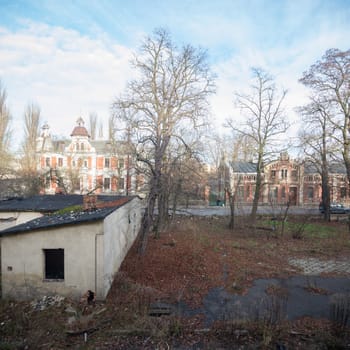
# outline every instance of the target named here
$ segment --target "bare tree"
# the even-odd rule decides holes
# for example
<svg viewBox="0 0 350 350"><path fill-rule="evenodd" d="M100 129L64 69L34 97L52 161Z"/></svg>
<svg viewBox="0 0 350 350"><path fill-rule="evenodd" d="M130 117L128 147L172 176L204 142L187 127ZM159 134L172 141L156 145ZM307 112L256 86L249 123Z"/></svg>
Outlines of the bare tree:
<svg viewBox="0 0 350 350"><path fill-rule="evenodd" d="M103 124L101 120L98 125L98 137L101 139L103 139Z"/></svg>
<svg viewBox="0 0 350 350"><path fill-rule="evenodd" d="M320 96L311 96L309 104L299 108L299 111L302 117L302 127L299 135L301 147L303 155L307 157L307 165L312 166L316 168L321 177L322 189L322 204L324 208L324 219L328 221L330 220L330 196L329 173L329 165L330 159L334 151L334 141L331 139L334 132L334 126L331 125L329 117L329 103L327 104L318 97Z"/></svg>
<svg viewBox="0 0 350 350"><path fill-rule="evenodd" d="M33 104L28 104L24 114L24 141L22 145L23 156L22 161L22 169L29 174L30 173L36 173L37 166L36 161L36 144L40 129L40 110L39 106L32 103Z"/></svg>
<svg viewBox="0 0 350 350"><path fill-rule="evenodd" d="M114 114L130 128L134 141L137 146L137 160L143 162L150 175L148 200L140 231L142 244L141 253L146 248L147 236L154 222L154 210L158 203L158 210L162 210L162 203L158 200L162 197L163 181L164 183L163 171L167 161L166 157L168 148L171 143L186 143L182 137L184 130L193 130L193 134L203 124L204 118L208 111L207 96L214 92L213 79L206 61L206 52L188 45L178 49L172 42L169 33L162 29L157 29L153 36L145 39L141 47L139 54L134 57L133 64L139 73L139 78L130 82L124 95L116 99L113 104ZM156 229L161 228L158 222Z"/></svg>
<svg viewBox="0 0 350 350"><path fill-rule="evenodd" d="M279 92L272 78L263 70L253 68L253 78L254 82L251 88L252 90L250 94L246 94L236 93L237 105L241 110L246 121L241 125L236 127L238 121L231 118L227 121L227 125L235 132L242 135L242 137L249 139L254 150L256 165L256 185L251 214L251 220L255 224L257 210L260 196L263 185L263 172L264 164L269 160L271 156L282 150L277 148L280 143L279 136L285 132L289 126L282 106L286 93L285 89Z"/></svg>
<svg viewBox="0 0 350 350"><path fill-rule="evenodd" d="M23 155L21 161L21 170L19 175L22 177L24 185L23 192L22 194L31 195L39 193L42 183L42 179L40 179L37 169L36 147L37 137L39 136L40 126L40 109L38 105L31 103L33 104L28 104L24 114L24 140L22 146L22 151Z"/></svg>
<svg viewBox="0 0 350 350"><path fill-rule="evenodd" d="M11 131L10 127L11 119L11 115L6 102L7 94L5 89L0 80L0 165L0 178L8 173L9 169L10 155L9 148L11 136Z"/></svg>
<svg viewBox="0 0 350 350"><path fill-rule="evenodd" d="M96 139L97 129L97 120L98 118L97 113L93 112L89 114L89 127L91 140L95 140Z"/></svg>
<svg viewBox="0 0 350 350"><path fill-rule="evenodd" d="M350 50L345 51L341 51L337 49L330 49L325 52L322 58L310 67L308 71L304 72L300 82L311 89L314 95L318 95L318 103L327 113L328 118L333 127L334 132L332 134L333 139L338 143L339 150L342 156L346 168L348 180L350 184L350 90Z"/></svg>

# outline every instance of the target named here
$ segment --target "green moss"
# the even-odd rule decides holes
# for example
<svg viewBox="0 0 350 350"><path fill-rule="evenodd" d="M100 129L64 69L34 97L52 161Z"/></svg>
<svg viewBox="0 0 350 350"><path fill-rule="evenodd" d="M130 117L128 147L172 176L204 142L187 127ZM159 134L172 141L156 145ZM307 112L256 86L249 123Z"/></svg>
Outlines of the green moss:
<svg viewBox="0 0 350 350"><path fill-rule="evenodd" d="M61 215L72 212L79 212L83 210L83 206L81 205L73 205L75 206L70 206L59 210L55 212L54 211L54 215Z"/></svg>

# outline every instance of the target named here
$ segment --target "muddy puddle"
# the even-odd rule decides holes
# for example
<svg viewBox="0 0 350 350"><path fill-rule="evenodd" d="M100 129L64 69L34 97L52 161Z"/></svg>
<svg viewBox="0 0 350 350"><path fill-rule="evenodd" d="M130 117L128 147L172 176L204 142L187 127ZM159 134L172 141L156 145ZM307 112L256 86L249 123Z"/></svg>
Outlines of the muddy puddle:
<svg viewBox="0 0 350 350"><path fill-rule="evenodd" d="M339 308L348 308L348 313L350 313L350 278L309 276L295 276L287 279L256 279L246 295L239 295L227 292L223 287L212 289L204 299L202 308L190 309L185 303L180 303L175 307L178 313L185 316L190 316L201 314L205 315L205 325L210 326L214 321L225 320L251 320L266 319L270 322L277 322L282 319L294 320L306 316L317 318L333 319L335 310L339 312Z"/></svg>

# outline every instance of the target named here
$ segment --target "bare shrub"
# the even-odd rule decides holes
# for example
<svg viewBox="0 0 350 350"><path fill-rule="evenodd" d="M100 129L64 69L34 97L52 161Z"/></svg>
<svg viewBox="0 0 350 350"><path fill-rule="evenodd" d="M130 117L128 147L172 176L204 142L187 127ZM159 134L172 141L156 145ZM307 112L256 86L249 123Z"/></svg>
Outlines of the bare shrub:
<svg viewBox="0 0 350 350"><path fill-rule="evenodd" d="M350 294L335 294L332 298L330 306L330 318L333 323L335 327L334 327L336 331L343 331L350 323Z"/></svg>
<svg viewBox="0 0 350 350"><path fill-rule="evenodd" d="M301 222L295 224L295 226L293 226L292 233L292 238L295 239L301 239L304 237L307 226L309 219L306 215Z"/></svg>

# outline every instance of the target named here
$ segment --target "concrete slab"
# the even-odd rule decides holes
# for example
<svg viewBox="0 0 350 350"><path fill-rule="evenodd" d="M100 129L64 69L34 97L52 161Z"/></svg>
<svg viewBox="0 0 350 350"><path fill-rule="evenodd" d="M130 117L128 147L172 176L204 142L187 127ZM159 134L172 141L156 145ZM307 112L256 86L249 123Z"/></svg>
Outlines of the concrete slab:
<svg viewBox="0 0 350 350"><path fill-rule="evenodd" d="M317 276L323 273L331 273L350 274L350 259L346 260L326 260L326 261L315 258L288 258L288 263L293 266L301 269L304 275L313 275Z"/></svg>

